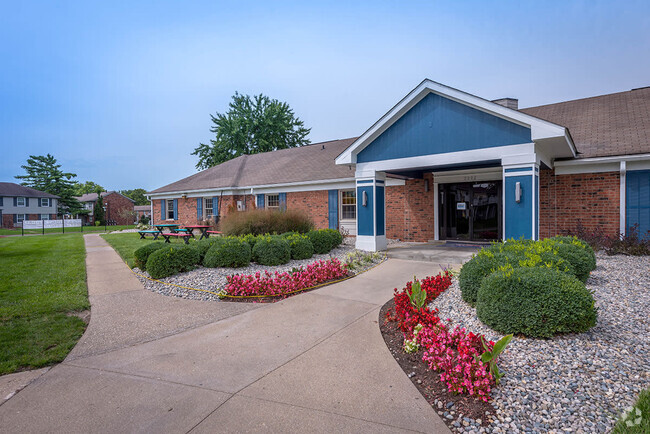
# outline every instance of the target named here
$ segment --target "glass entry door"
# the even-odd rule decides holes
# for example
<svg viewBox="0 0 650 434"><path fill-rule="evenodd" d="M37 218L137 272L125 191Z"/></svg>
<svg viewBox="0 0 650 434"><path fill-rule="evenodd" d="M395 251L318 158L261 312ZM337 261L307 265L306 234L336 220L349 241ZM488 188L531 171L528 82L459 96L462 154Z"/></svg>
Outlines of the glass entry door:
<svg viewBox="0 0 650 434"><path fill-rule="evenodd" d="M501 229L501 181L487 181L483 182L446 184L441 184L439 190L439 215L440 239L475 240L498 240L502 238Z"/></svg>

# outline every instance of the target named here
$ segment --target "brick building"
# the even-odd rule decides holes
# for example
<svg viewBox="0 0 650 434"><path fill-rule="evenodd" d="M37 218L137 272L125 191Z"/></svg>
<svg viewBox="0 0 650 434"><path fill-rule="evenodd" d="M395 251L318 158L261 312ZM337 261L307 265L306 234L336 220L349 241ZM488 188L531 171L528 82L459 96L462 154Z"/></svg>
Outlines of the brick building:
<svg viewBox="0 0 650 434"><path fill-rule="evenodd" d="M108 191L100 193L106 210L105 217L108 224L125 225L132 225L136 220L133 200L115 191ZM83 224L94 225L94 217L93 213L99 197L97 193L89 193L75 198L82 203L85 209L91 212L87 215L81 217Z"/></svg>
<svg viewBox="0 0 650 434"><path fill-rule="evenodd" d="M318 227L343 228L357 237L357 247L374 251L385 247L387 238L416 241L443 240L479 241L522 237L536 239L564 233L581 225L591 230L598 228L611 235L626 233L636 224L644 235L650 228L650 87L520 110L514 98L489 101L426 79L359 137L260 154L242 156L150 192L154 220L191 224L255 207L301 209L308 213Z"/></svg>

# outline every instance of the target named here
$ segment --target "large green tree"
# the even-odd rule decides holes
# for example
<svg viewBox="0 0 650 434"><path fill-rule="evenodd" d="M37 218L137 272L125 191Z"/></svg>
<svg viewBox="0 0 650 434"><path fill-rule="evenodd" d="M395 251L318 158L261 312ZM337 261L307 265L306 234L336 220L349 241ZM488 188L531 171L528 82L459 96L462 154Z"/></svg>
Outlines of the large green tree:
<svg viewBox="0 0 650 434"><path fill-rule="evenodd" d="M18 175L14 178L22 180L21 184L42 191L59 196L57 214L77 214L83 209L81 203L74 198L75 191L74 188L76 174L62 171L61 166L52 155L48 154L45 156L35 156L31 155L27 160L27 164L20 167L26 171L26 175Z"/></svg>
<svg viewBox="0 0 650 434"><path fill-rule="evenodd" d="M228 112L224 114L217 113L215 117L211 115L212 123L211 132L215 133L215 138L210 140L210 144L200 144L191 155L198 155L199 160L196 166L199 169L206 169L241 155L258 153L301 146L311 143L307 138L310 131L287 104L260 94L256 96L242 95L236 92L230 103Z"/></svg>
<svg viewBox="0 0 650 434"><path fill-rule="evenodd" d="M74 187L74 192L76 196L81 196L85 194L93 193L97 191L105 191L104 187L101 186L92 181L87 181L83 183L75 182Z"/></svg>
<svg viewBox="0 0 650 434"><path fill-rule="evenodd" d="M129 190L120 190L121 194L135 201L135 205L149 205L149 201L145 195L147 190L140 188L137 188Z"/></svg>

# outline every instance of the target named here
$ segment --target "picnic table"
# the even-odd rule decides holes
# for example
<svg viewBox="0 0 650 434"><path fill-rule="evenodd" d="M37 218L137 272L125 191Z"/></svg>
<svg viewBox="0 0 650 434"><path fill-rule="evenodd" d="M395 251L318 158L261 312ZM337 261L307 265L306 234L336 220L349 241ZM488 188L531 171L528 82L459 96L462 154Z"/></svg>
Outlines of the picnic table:
<svg viewBox="0 0 650 434"><path fill-rule="evenodd" d="M192 237L194 237L193 230L195 229L199 229L201 233L201 235L200 239L206 238L210 235L206 233L210 227L209 225L186 225L184 228L188 230L190 235L192 235Z"/></svg>
<svg viewBox="0 0 650 434"><path fill-rule="evenodd" d="M169 229L173 231L178 228L179 228L180 225L178 224L158 224L153 226L162 234L164 229Z"/></svg>
<svg viewBox="0 0 650 434"><path fill-rule="evenodd" d="M189 244L189 240L192 236L191 234L187 233L182 233L174 232L164 233L159 234L165 238L165 243L170 243L170 240L172 237L177 238L183 238L185 244Z"/></svg>
<svg viewBox="0 0 650 434"><path fill-rule="evenodd" d="M154 240L158 240L157 239L160 233L158 230L142 230L138 232L140 236L140 239L145 239L145 236L149 234L152 235Z"/></svg>
<svg viewBox="0 0 650 434"><path fill-rule="evenodd" d="M205 237L208 238L210 234L212 234L216 235L221 236L223 235L221 231L209 231L209 230L205 232Z"/></svg>

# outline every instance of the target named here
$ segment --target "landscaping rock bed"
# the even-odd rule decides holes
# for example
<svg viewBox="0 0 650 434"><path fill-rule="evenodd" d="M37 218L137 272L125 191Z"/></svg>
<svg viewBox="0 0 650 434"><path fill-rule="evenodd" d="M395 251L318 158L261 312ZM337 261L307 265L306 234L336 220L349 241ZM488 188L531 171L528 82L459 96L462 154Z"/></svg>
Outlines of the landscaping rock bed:
<svg viewBox="0 0 650 434"><path fill-rule="evenodd" d="M226 277L235 274L241 274L245 275L268 271L272 273L290 271L295 268L307 265L319 260L325 260L332 257L344 262L348 254L354 251L354 239L346 239L344 243L327 254L315 255L309 259L301 260L292 260L287 264L276 266L265 266L254 263L242 268L210 268L200 267L191 271L160 279L160 281L174 285L163 284L148 279L140 275L149 277L148 273L142 271L137 268L134 269L145 288L161 294L189 299L211 301L219 301L219 297L211 292L219 292L227 283ZM186 288L193 288L211 291L207 292L198 291ZM365 269L375 266L376 262L368 264ZM365 270L363 269L353 271L357 274Z"/></svg>
<svg viewBox="0 0 650 434"><path fill-rule="evenodd" d="M476 421L457 413L449 427L458 432L607 432L611 430L624 408L633 404L640 391L650 386L650 257L610 256L598 255L597 267L587 282L587 287L593 291L598 311L598 324L586 333L560 336L547 340L515 337L499 361L500 370L505 374L500 385L492 389L492 404L496 410L486 418L490 425L481 427ZM481 323L476 316L476 311L462 300L457 280L451 287L432 302L431 307L437 308L441 319L451 319L454 325L460 325L475 333L482 333L495 341L502 336Z"/></svg>

